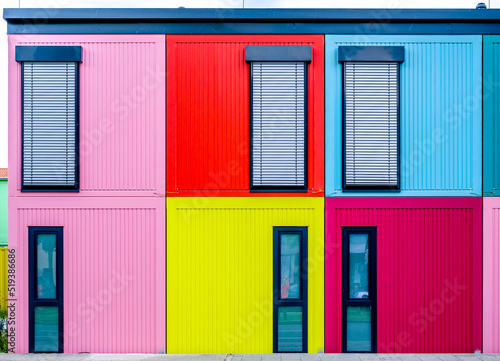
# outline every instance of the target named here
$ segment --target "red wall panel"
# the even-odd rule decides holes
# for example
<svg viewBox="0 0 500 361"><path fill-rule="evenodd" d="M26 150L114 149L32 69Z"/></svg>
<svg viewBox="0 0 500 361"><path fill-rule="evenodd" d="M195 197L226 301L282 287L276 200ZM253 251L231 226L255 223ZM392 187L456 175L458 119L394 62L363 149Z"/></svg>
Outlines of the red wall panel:
<svg viewBox="0 0 500 361"><path fill-rule="evenodd" d="M324 196L324 35L247 35L211 36L168 35L167 43L167 196L282 196L286 195L303 196ZM308 145L308 177L309 191L305 193L249 193L249 66L245 61L245 45L308 45L312 47L312 60L308 72Z"/></svg>
<svg viewBox="0 0 500 361"><path fill-rule="evenodd" d="M351 198L326 198L325 291L325 352L341 352L342 261L341 244L341 228L348 226L377 226L377 352L419 353L440 352L473 352L481 349L482 273L482 198L439 198L360 198Z"/></svg>

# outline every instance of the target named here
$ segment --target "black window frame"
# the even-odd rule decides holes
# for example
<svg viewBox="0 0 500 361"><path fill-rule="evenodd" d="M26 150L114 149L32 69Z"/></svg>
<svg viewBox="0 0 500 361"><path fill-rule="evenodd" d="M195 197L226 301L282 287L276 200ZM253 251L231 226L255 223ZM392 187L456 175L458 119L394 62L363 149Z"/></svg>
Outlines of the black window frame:
<svg viewBox="0 0 500 361"><path fill-rule="evenodd" d="M79 192L80 188L80 147L79 110L80 106L79 101L79 67L82 60L82 51L81 46L16 46L16 61L21 63L21 161L20 165L21 169L21 192ZM76 67L75 72L75 186L33 186L24 184L24 102L24 62L74 62Z"/></svg>
<svg viewBox="0 0 500 361"><path fill-rule="evenodd" d="M249 191L262 193L271 192L308 192L309 163L308 162L308 98L308 66L311 61L311 46L246 46L245 51L246 62L249 63L249 139ZM304 186L255 186L253 183L253 64L256 62L304 62L304 162Z"/></svg>
<svg viewBox="0 0 500 361"><path fill-rule="evenodd" d="M377 245L377 227L342 227L342 353L377 353L377 261L376 251ZM369 234L369 291L370 299L352 299L348 297L350 288L349 279L349 272L350 268L349 259L349 234ZM347 351L347 306L371 306L371 351Z"/></svg>
<svg viewBox="0 0 500 361"><path fill-rule="evenodd" d="M401 95L400 77L401 69L401 63L404 62L404 46L339 46L339 60L342 64L342 188L343 192L401 192L401 168L400 143L401 139L400 128L400 123L401 105L400 101ZM346 107L345 84L345 62L393 62L397 64L397 160L397 186L391 186L389 185L385 186L376 185L372 186L367 185L357 186L347 185L346 178Z"/></svg>
<svg viewBox="0 0 500 361"><path fill-rule="evenodd" d="M307 297L308 293L307 279L308 277L307 262L308 252L307 254L308 242L308 227L273 227L273 353L308 353L308 320L307 316L308 310L308 301ZM300 269L301 285L301 299L281 299L281 277L280 270L281 272L280 234L299 234L301 237L301 243L300 247L301 255ZM278 351L278 321L279 317L278 308L282 306L298 306L302 307L302 351Z"/></svg>
<svg viewBox="0 0 500 361"><path fill-rule="evenodd" d="M64 353L64 315L63 300L64 296L63 257L63 227L28 227L29 239L29 330L29 353ZM37 299L37 234L56 234L56 299ZM34 311L37 306L54 306L59 307L59 341L59 347L58 351L34 351L35 343Z"/></svg>

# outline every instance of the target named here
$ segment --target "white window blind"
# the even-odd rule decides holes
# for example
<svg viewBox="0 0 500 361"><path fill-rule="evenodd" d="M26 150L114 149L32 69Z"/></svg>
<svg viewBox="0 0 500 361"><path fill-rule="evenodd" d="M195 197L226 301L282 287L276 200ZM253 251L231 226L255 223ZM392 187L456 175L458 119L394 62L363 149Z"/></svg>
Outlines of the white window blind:
<svg viewBox="0 0 500 361"><path fill-rule="evenodd" d="M306 66L304 62L253 62L251 68L252 78L252 187L306 187L306 182L306 101L305 78Z"/></svg>
<svg viewBox="0 0 500 361"><path fill-rule="evenodd" d="M344 62L344 71L345 121L345 187L394 187L398 186L398 69L399 65L395 62Z"/></svg>
<svg viewBox="0 0 500 361"><path fill-rule="evenodd" d="M23 62L23 186L30 187L76 187L76 173L76 80L77 64L73 62Z"/></svg>

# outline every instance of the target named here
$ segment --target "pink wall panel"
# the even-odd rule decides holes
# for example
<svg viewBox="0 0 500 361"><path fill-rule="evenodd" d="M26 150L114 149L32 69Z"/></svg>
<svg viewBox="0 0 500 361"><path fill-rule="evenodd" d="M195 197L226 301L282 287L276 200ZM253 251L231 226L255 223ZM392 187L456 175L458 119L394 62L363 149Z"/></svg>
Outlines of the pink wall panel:
<svg viewBox="0 0 500 361"><path fill-rule="evenodd" d="M431 352L473 352L481 349L482 269L482 198L375 198L326 198L325 291L325 352L341 352L341 324L342 281L341 226L377 226L377 342L378 352L426 353Z"/></svg>
<svg viewBox="0 0 500 361"><path fill-rule="evenodd" d="M48 206L44 198L18 198L10 198L9 208L10 214L9 247L16 252L16 292L15 296L16 334L16 352L28 352L28 226L62 226L64 250L64 351L70 353L89 352L152 353L164 352L166 340L165 297L165 203L164 198L106 198L94 197L80 198L76 207L74 198L66 197L54 198Z"/></svg>
<svg viewBox="0 0 500 361"><path fill-rule="evenodd" d="M21 147L21 65L15 61L15 45L82 45L82 61L80 65L80 193L75 195L116 196L122 195L153 196L155 192L164 192L165 170L165 77L165 35L9 35L9 161L10 175L13 182L9 182L10 195L26 196L18 191L21 185L20 175ZM66 196L58 193L36 193L37 196Z"/></svg>
<svg viewBox="0 0 500 361"><path fill-rule="evenodd" d="M483 295L483 348L485 353L500 353L500 250L500 198L496 197L492 197L483 199L483 210L484 224L483 233L483 260L484 264Z"/></svg>

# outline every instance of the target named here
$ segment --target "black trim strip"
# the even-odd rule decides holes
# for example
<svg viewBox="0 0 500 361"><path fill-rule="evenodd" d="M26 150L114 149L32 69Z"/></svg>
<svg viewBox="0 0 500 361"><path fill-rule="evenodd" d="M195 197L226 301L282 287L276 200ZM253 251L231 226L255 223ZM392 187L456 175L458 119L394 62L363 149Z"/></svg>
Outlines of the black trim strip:
<svg viewBox="0 0 500 361"><path fill-rule="evenodd" d="M306 62L307 63L311 62L312 56L312 50L311 46L245 46L245 58L246 62L259 61L265 61L269 62L276 61Z"/></svg>
<svg viewBox="0 0 500 361"><path fill-rule="evenodd" d="M255 9L218 9L214 8L198 9L180 8L176 9L170 8L59 8L55 11L49 8L5 8L2 18L11 23L27 23L35 26L63 21L75 23L115 23L119 22L128 23L164 21L186 22L190 21L197 22L212 20L219 22L237 22L244 23L254 19L256 22L275 21L295 23L306 22L312 25L328 21L337 23L342 21L349 22L365 22L370 23L372 28L379 29L373 24L403 22L432 24L438 22L455 22L460 24L472 22L497 22L500 18L500 10L496 9L481 10L473 8L467 9L403 9L399 8L387 9L326 9L322 8L300 9L281 9L277 8Z"/></svg>
<svg viewBox="0 0 500 361"><path fill-rule="evenodd" d="M299 22L290 23L276 22L266 22L259 20L252 22L223 22L217 21L199 22L195 20L188 22L149 22L141 20L131 23L127 22L123 23L115 22L86 23L53 21L40 23L38 20L34 22L8 22L7 27L8 34L134 34L167 34L171 35L178 34L182 35L189 34L209 35L224 34L234 35L239 34L252 35L261 34L265 35L274 34L295 34L299 35L312 34L318 34L322 35L329 34L353 34L357 29L364 34L369 35L413 35L417 34L424 35L470 35L474 34L483 35L496 35L500 33L500 22L458 23L451 21L433 23L405 22L401 23L380 21L370 22L354 22L336 21L329 23L317 22L313 23ZM487 13L495 10L481 11Z"/></svg>
<svg viewBox="0 0 500 361"><path fill-rule="evenodd" d="M16 52L15 57L16 61L28 61L33 62L40 61L54 61L81 62L82 54L82 50L81 46L16 46L15 49Z"/></svg>
<svg viewBox="0 0 500 361"><path fill-rule="evenodd" d="M404 46L339 46L339 62L353 61L372 62L404 62Z"/></svg>

